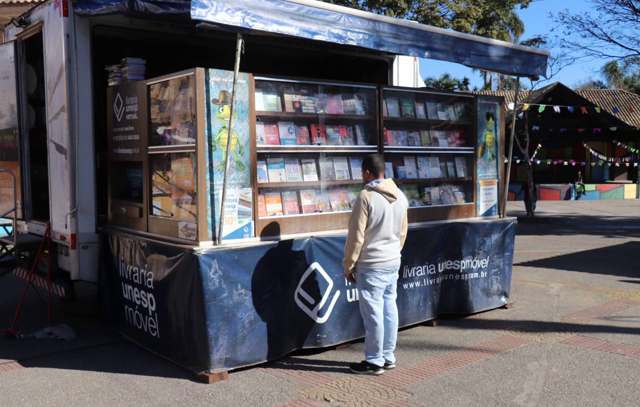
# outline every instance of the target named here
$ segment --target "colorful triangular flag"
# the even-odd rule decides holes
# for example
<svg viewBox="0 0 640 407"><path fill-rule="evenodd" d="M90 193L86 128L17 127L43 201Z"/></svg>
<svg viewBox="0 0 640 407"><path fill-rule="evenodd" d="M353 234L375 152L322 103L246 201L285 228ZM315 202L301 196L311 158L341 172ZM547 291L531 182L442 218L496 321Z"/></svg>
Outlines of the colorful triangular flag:
<svg viewBox="0 0 640 407"><path fill-rule="evenodd" d="M596 113L601 113L601 108L597 106L593 109L595 109Z"/></svg>
<svg viewBox="0 0 640 407"><path fill-rule="evenodd" d="M525 103L524 105L523 103L522 109L523 111L527 111L529 109L530 105Z"/></svg>
<svg viewBox="0 0 640 407"><path fill-rule="evenodd" d="M582 106L580 106L580 110L582 114L588 114L589 112L587 108L588 107Z"/></svg>
<svg viewBox="0 0 640 407"><path fill-rule="evenodd" d="M553 109L555 113L560 113L561 111L561 110L560 106L555 106L554 104Z"/></svg>
<svg viewBox="0 0 640 407"><path fill-rule="evenodd" d="M538 111L539 113L543 113L545 111L546 107L546 105L541 105L543 104L539 105Z"/></svg>
<svg viewBox="0 0 640 407"><path fill-rule="evenodd" d="M574 111L574 107L572 106L567 106L567 109L569 113L573 113Z"/></svg>

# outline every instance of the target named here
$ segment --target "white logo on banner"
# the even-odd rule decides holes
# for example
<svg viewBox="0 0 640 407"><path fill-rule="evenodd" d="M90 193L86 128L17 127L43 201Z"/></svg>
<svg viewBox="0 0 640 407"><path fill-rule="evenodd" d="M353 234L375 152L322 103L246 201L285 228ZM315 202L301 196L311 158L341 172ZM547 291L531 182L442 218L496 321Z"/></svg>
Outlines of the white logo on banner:
<svg viewBox="0 0 640 407"><path fill-rule="evenodd" d="M124 101L119 93L117 93L113 104L113 110L115 114L117 121L119 122L121 121L125 111Z"/></svg>
<svg viewBox="0 0 640 407"><path fill-rule="evenodd" d="M313 320L319 324L325 323L330 317L334 307L340 295L340 290L335 291L331 300L328 305L324 315L320 316L320 311L324 306L331 295L334 283L332 279L319 263L313 262L307 269L301 278L296 288L294 295L295 301L299 308L303 311ZM311 275L317 272L328 284L319 302L318 302L301 287ZM302 301L303 299L306 303Z"/></svg>

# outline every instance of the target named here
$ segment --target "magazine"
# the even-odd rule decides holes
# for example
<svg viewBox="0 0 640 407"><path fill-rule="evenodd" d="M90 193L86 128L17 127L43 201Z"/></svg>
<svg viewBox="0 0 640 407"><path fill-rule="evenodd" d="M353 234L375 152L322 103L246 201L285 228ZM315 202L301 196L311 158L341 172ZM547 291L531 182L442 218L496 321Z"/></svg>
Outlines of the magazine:
<svg viewBox="0 0 640 407"><path fill-rule="evenodd" d="M257 182L260 183L268 183L269 181L266 161L262 160L258 160L257 163Z"/></svg>
<svg viewBox="0 0 640 407"><path fill-rule="evenodd" d="M400 100L401 116L404 118L414 118L416 117L415 110L415 102L411 99L407 98L403 98Z"/></svg>
<svg viewBox="0 0 640 407"><path fill-rule="evenodd" d="M280 141L279 130L278 125L274 124L264 124L265 144L270 145L280 145Z"/></svg>
<svg viewBox="0 0 640 407"><path fill-rule="evenodd" d="M429 175L428 168L429 170L429 163L427 157L418 155L417 158L418 178L421 179L426 179L430 178Z"/></svg>
<svg viewBox="0 0 640 407"><path fill-rule="evenodd" d="M426 114L425 105L424 103L419 101L415 101L415 106L416 118L421 119L425 119L427 118Z"/></svg>
<svg viewBox="0 0 640 407"><path fill-rule="evenodd" d="M332 94L328 95L326 107L326 114L344 114L344 109L343 102L341 94Z"/></svg>
<svg viewBox="0 0 640 407"><path fill-rule="evenodd" d="M329 197L327 193L318 191L316 194L316 208L318 212L330 212L332 211Z"/></svg>
<svg viewBox="0 0 640 407"><path fill-rule="evenodd" d="M311 124L310 126L311 144L316 145L327 145L327 138L326 127L322 124Z"/></svg>
<svg viewBox="0 0 640 407"><path fill-rule="evenodd" d="M335 173L334 166L332 158L320 158L319 161L320 175L320 179L324 181L330 181L335 180Z"/></svg>
<svg viewBox="0 0 640 407"><path fill-rule="evenodd" d="M349 159L351 174L353 180L362 180L362 158L358 157L350 157Z"/></svg>
<svg viewBox="0 0 640 407"><path fill-rule="evenodd" d="M266 212L267 216L282 216L283 214L282 200L279 192L269 192L265 194Z"/></svg>
<svg viewBox="0 0 640 407"><path fill-rule="evenodd" d="M351 178L349 170L349 166L348 161L346 157L335 157L333 160L335 179L338 180L350 180Z"/></svg>
<svg viewBox="0 0 640 407"><path fill-rule="evenodd" d="M258 217L262 218L266 216L267 217L265 196L262 194L258 194Z"/></svg>
<svg viewBox="0 0 640 407"><path fill-rule="evenodd" d="M282 198L284 210L284 214L287 215L300 214L300 209L298 201L298 193L295 191L282 191Z"/></svg>
<svg viewBox="0 0 640 407"><path fill-rule="evenodd" d="M332 190L329 192L331 207L333 211L344 211L350 209L350 201L348 191L344 188L338 188Z"/></svg>
<svg viewBox="0 0 640 407"><path fill-rule="evenodd" d="M299 160L296 158L285 158L285 166L286 178L287 182L303 182L302 171Z"/></svg>
<svg viewBox="0 0 640 407"><path fill-rule="evenodd" d="M384 99L384 104L386 107L386 112L388 117L395 118L399 118L400 116L400 106L398 98L394 97L388 97Z"/></svg>
<svg viewBox="0 0 640 407"><path fill-rule="evenodd" d="M403 160L404 162L404 167L406 174L406 178L409 179L417 179L418 177L415 157L413 156L404 156Z"/></svg>
<svg viewBox="0 0 640 407"><path fill-rule="evenodd" d="M463 157L455 157L455 161L456 173L459 178L463 178L467 177L466 162L467 162L465 158Z"/></svg>
<svg viewBox="0 0 640 407"><path fill-rule="evenodd" d="M286 182L285 162L283 158L267 158L268 178L269 182L273 183Z"/></svg>
<svg viewBox="0 0 640 407"><path fill-rule="evenodd" d="M298 145L309 145L310 143L310 136L308 127L305 125L299 126L301 125L297 125L296 128L296 141Z"/></svg>
<svg viewBox="0 0 640 407"><path fill-rule="evenodd" d="M280 143L282 145L296 145L297 143L296 128L293 122L278 122L279 133Z"/></svg>
<svg viewBox="0 0 640 407"><path fill-rule="evenodd" d="M304 213L313 213L317 211L316 198L316 191L312 189L307 190L300 190L300 201L303 214Z"/></svg>
<svg viewBox="0 0 640 407"><path fill-rule="evenodd" d="M264 123L260 122L256 122L256 144L259 145L265 145L266 143L265 131L264 127Z"/></svg>
<svg viewBox="0 0 640 407"><path fill-rule="evenodd" d="M421 146L421 142L420 133L419 131L408 131L407 134L407 145L410 146Z"/></svg>
<svg viewBox="0 0 640 407"><path fill-rule="evenodd" d="M303 177L303 181L308 182L313 182L318 181L318 176L316 164L316 159L302 159L301 162Z"/></svg>

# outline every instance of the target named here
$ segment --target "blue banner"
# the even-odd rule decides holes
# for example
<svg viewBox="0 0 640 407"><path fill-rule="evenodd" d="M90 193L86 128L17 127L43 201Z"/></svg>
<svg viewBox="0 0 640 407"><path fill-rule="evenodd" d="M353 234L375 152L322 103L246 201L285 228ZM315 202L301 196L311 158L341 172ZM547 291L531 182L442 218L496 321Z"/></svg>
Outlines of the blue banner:
<svg viewBox="0 0 640 407"><path fill-rule="evenodd" d="M364 332L358 307L358 290L344 279L341 265L345 236L312 237L233 248L216 248L197 253L149 242L137 237L114 234L109 237L109 259L114 305L124 333L142 345L193 370L205 371L228 370L276 359L297 349L326 347L362 337ZM436 223L410 231L404 250L398 283L398 305L401 327L429 320L443 314L469 314L503 306L509 299L516 220L503 220ZM143 298L153 298L153 310L144 305ZM153 319L153 331L149 330L149 319Z"/></svg>

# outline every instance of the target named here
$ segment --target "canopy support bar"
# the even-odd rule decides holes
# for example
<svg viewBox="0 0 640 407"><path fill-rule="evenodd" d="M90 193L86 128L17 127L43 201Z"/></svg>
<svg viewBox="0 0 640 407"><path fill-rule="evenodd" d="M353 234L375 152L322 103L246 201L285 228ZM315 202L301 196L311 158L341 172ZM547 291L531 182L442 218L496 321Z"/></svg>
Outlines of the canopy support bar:
<svg viewBox="0 0 640 407"><path fill-rule="evenodd" d="M234 71L232 88L230 106L230 114L228 122L228 127L226 141L224 161L223 184L221 196L219 226L218 224L216 244L221 245L223 238L223 233L225 213L225 204L228 180L228 171L230 151L230 147L232 143L232 129L237 81L239 75L240 63L244 45L244 41L241 33L237 33L236 48Z"/></svg>
<svg viewBox="0 0 640 407"><path fill-rule="evenodd" d="M505 182L500 205L500 217L506 217L506 207L508 196L513 154L513 148L515 140L516 122L518 101L520 89L520 77L516 77L516 83L514 99L512 121L511 126L509 148L507 166L505 177Z"/></svg>

